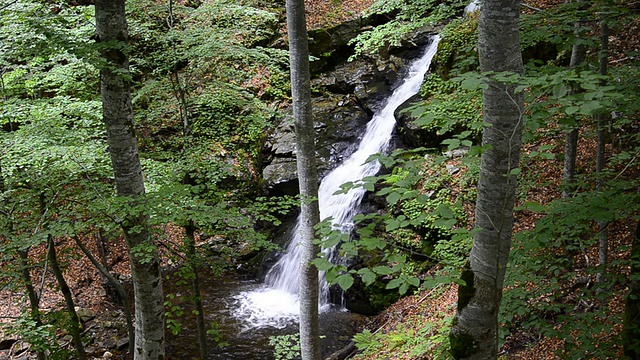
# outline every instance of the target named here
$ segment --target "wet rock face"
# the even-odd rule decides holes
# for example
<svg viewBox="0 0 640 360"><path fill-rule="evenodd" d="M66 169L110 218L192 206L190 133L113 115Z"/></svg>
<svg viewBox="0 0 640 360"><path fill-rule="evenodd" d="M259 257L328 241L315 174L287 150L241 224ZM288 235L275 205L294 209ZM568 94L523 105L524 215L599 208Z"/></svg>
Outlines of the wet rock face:
<svg viewBox="0 0 640 360"><path fill-rule="evenodd" d="M320 178L343 160L354 152L367 124L373 113L384 105L383 101L391 94L394 86L404 75L408 63L421 54L422 49L428 42L431 28L411 35L404 43L402 47L388 47L375 56L363 56L351 62L346 61L351 52L342 48L358 33L362 22L355 21L332 29L319 30L309 34L315 41L309 46L315 56L324 49L323 54L330 54L332 61L326 60L317 68L328 69L312 80L312 88L314 92L313 106L317 144L317 161ZM291 110L282 120L274 132L268 136L263 153L263 177L266 190L273 195L289 194L293 195L298 193L295 147L295 135Z"/></svg>
<svg viewBox="0 0 640 360"><path fill-rule="evenodd" d="M370 114L359 106L352 95L348 95L327 93L326 96L316 97L313 101L315 123L317 164L320 178L354 151L363 128L370 118ZM293 195L298 194L298 185L296 159L296 148L294 127L292 123L291 114L288 119L282 122L275 132L269 137L265 148L267 163L263 170L263 179L270 193Z"/></svg>
<svg viewBox="0 0 640 360"><path fill-rule="evenodd" d="M401 148L416 148L421 147L432 148L436 148L440 146L445 137L439 134L436 129L429 129L418 126L416 122L417 118L412 115L407 109L421 101L420 95L415 95L403 104L395 111L395 115L397 122L397 131L394 138L396 147Z"/></svg>

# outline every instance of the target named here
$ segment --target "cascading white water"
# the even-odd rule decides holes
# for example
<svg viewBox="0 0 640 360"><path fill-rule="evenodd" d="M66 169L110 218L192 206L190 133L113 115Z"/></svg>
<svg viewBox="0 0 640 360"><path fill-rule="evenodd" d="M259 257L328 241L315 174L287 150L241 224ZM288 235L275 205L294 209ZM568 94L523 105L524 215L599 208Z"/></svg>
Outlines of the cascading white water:
<svg viewBox="0 0 640 360"><path fill-rule="evenodd" d="M412 63L408 73L401 84L388 99L383 109L375 113L372 119L367 125L366 131L356 151L346 160L322 179L319 189L319 205L322 219L331 218L335 227L349 232L352 227L352 218L357 210L365 191L363 188L354 188L343 194L334 195L341 185L350 182L356 183L366 177L374 175L380 170L380 165L377 161L365 162L371 155L387 151L393 130L396 123L394 113L397 108L418 92L424 77L437 50L440 37L436 34L422 56ZM237 317L247 321L251 327L262 326L282 327L292 320L297 320L299 314L298 291L300 260L301 254L297 226L286 252L268 273L265 280L266 286L258 290L241 294L235 298L240 302ZM329 287L322 278L320 288L320 309L327 308Z"/></svg>

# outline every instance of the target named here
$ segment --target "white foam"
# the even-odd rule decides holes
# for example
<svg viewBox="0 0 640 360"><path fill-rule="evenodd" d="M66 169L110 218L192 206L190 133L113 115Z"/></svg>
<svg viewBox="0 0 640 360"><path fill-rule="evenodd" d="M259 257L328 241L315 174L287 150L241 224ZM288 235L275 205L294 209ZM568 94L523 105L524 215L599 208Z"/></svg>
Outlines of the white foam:
<svg viewBox="0 0 640 360"><path fill-rule="evenodd" d="M353 188L345 194L334 195L341 185L350 182L357 183L365 177L374 175L380 170L380 165L377 161L365 162L373 154L387 151L396 122L394 115L396 109L419 91L424 77L437 50L440 37L436 34L422 56L413 62L403 82L387 100L384 107L374 114L356 151L345 161L324 177L319 188L319 198L320 214L322 219L332 217L334 226L339 229L352 229L352 220L366 191L362 188ZM238 295L237 299L240 303L238 318L244 319L251 327L271 326L281 328L293 321L297 321L299 314L298 294L301 252L299 232L297 226L286 252L268 273L265 280L268 287ZM330 307L328 302L329 286L321 275L319 304L322 312Z"/></svg>

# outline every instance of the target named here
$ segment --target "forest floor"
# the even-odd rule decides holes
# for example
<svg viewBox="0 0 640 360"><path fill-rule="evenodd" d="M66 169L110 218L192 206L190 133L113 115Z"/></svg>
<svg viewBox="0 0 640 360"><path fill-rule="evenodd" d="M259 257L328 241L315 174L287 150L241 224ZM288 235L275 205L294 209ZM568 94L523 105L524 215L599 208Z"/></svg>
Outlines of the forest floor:
<svg viewBox="0 0 640 360"><path fill-rule="evenodd" d="M414 327L408 333L423 337L446 336L438 333L439 328L431 326L438 323L440 328L455 315L457 300L457 284L448 284L441 287L423 291L401 299L369 321L365 328L374 334L387 334L378 338L385 342L381 348L376 348L376 354L357 355L354 359L363 360L406 359L431 359L436 358L425 355L417 357L410 352L416 349L417 344L410 344L407 338L402 339L407 333L407 326ZM559 160L563 150L563 137L545 137L544 143L540 142L523 146L523 156L545 145L553 145L556 160L529 161L521 176L526 177L535 174L535 178L541 179L515 207L522 206L525 201L534 201L543 205L561 196L560 189L562 176L563 162ZM509 329L509 333L500 351L500 359L527 360L540 360L561 359L565 341L540 335L537 329ZM610 331L604 334L596 335L598 339L596 346L610 346L612 338L619 336L623 326L619 321L624 310L624 295L627 290L625 284L615 284L608 299L609 317L600 320L610 326ZM619 260L628 258L635 224L619 222L610 225L609 234L610 262L614 263ZM596 303L580 305L581 288L574 288L572 284L567 284L567 288L560 292L530 301L550 302L551 296L556 296L564 304L576 304L574 312L587 312L592 310ZM586 139L580 142L577 163L579 169L595 169L595 156L596 144L594 140ZM515 232L531 230L541 215L525 210L517 210L516 215ZM586 267L598 263L598 251L595 247L575 257L580 258L575 263ZM558 318L551 321L553 328L558 329L567 326L572 326L571 320L562 320ZM632 169L627 167L627 176L640 176L640 170L637 165ZM611 266L608 271L628 274L628 268ZM585 287L595 282L595 275L586 275L588 279ZM624 358L621 348L616 348L617 358ZM468 207L468 218L474 218L473 209ZM404 340L409 346L399 346ZM438 351L431 349L430 354Z"/></svg>

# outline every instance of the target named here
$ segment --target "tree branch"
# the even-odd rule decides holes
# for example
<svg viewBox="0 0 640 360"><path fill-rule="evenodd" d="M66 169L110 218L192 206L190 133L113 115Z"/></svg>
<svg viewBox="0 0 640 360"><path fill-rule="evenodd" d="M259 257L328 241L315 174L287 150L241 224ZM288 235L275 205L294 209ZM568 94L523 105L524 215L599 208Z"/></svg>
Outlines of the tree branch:
<svg viewBox="0 0 640 360"><path fill-rule="evenodd" d="M532 10L540 12L544 11L543 9L537 8L524 3L521 3L521 6L529 9Z"/></svg>

